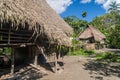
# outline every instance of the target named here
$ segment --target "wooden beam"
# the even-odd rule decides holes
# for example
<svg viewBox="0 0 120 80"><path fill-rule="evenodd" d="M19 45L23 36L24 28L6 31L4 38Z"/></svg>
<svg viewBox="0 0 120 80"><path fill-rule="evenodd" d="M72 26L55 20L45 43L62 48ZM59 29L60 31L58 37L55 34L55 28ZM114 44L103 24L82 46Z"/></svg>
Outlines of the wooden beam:
<svg viewBox="0 0 120 80"><path fill-rule="evenodd" d="M31 33L35 32L32 30L23 30L25 29L21 30L15 30L11 29L11 31L16 32L16 31L19 32ZM8 31L10 29L8 28L0 28L0 31Z"/></svg>
<svg viewBox="0 0 120 80"><path fill-rule="evenodd" d="M57 53L54 53L55 63L55 73L57 73Z"/></svg>
<svg viewBox="0 0 120 80"><path fill-rule="evenodd" d="M36 44L34 43L14 43L8 44L2 43L1 42L0 47L14 47L18 46L19 48L21 45L32 46Z"/></svg>
<svg viewBox="0 0 120 80"><path fill-rule="evenodd" d="M11 40L11 42L18 42L16 43L21 42L27 42L27 40L20 40L16 39L18 40ZM7 39L3 39L5 40L0 40L1 43L2 41L5 42L9 40Z"/></svg>
<svg viewBox="0 0 120 80"><path fill-rule="evenodd" d="M35 53L34 64L36 67L38 64L38 54L36 50L36 46L35 48Z"/></svg>
<svg viewBox="0 0 120 80"><path fill-rule="evenodd" d="M17 39L24 40L28 40L29 38L30 37L22 36L10 36L10 39L15 39L13 40ZM8 39L8 38L7 34L6 37L4 34L3 38Z"/></svg>
<svg viewBox="0 0 120 80"><path fill-rule="evenodd" d="M15 36L24 36L29 37L33 34L31 33L21 33L15 32L11 32L10 31L10 35ZM4 35L7 34L5 35L9 34L8 32L0 31L0 34Z"/></svg>
<svg viewBox="0 0 120 80"><path fill-rule="evenodd" d="M34 68L38 70L38 72L43 72L41 73L47 74L46 70L39 68L41 67L36 67L35 65L31 64L28 64L33 67L31 68Z"/></svg>
<svg viewBox="0 0 120 80"><path fill-rule="evenodd" d="M37 59L38 55L35 53L34 65L37 66L38 65L37 61L38 57Z"/></svg>
<svg viewBox="0 0 120 80"><path fill-rule="evenodd" d="M9 28L8 39L8 44L10 44L10 38L11 34L10 36L11 31L11 27Z"/></svg>
<svg viewBox="0 0 120 80"><path fill-rule="evenodd" d="M58 59L62 58L61 57L61 49L58 49Z"/></svg>
<svg viewBox="0 0 120 80"><path fill-rule="evenodd" d="M14 48L12 46L11 55L11 73L13 76L14 72Z"/></svg>

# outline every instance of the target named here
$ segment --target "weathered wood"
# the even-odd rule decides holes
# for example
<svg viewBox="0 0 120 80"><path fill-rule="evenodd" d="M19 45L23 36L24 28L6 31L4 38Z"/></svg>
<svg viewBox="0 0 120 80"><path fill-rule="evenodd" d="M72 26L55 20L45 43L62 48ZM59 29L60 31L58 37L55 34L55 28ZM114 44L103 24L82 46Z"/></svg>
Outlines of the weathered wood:
<svg viewBox="0 0 120 80"><path fill-rule="evenodd" d="M34 65L37 66L37 59L38 55L36 54L35 53Z"/></svg>
<svg viewBox="0 0 120 80"><path fill-rule="evenodd" d="M11 29L12 32L17 32L15 31L19 32L23 32L28 33L26 32L30 33L33 33L35 31L31 30L23 30L25 29L21 30L17 30ZM0 28L0 31L8 31L10 29L8 28Z"/></svg>
<svg viewBox="0 0 120 80"><path fill-rule="evenodd" d="M25 43L29 42L29 40L33 33L33 31L29 30L31 31L23 30L13 30L10 28L4 28L6 29L2 28L4 29L0 29L0 36L1 38L0 43L8 43L6 44L15 43Z"/></svg>
<svg viewBox="0 0 120 80"><path fill-rule="evenodd" d="M11 32L10 31L10 35L15 36L24 36L28 37L26 36L31 37L32 33L23 33L25 34L16 32ZM4 35L5 34L9 34L8 32L0 31L0 34Z"/></svg>
<svg viewBox="0 0 120 80"><path fill-rule="evenodd" d="M61 53L62 61L63 63L64 56L63 51Z"/></svg>
<svg viewBox="0 0 120 80"><path fill-rule="evenodd" d="M58 55L57 56L58 60L59 60L61 56L60 49L58 49Z"/></svg>
<svg viewBox="0 0 120 80"><path fill-rule="evenodd" d="M10 27L8 35L8 44L10 44L10 38L11 34L10 36L11 28L12 27Z"/></svg>
<svg viewBox="0 0 120 80"><path fill-rule="evenodd" d="M9 40L10 39L15 39L13 40L17 39L24 40L28 40L29 38L30 37L20 36L10 36ZM8 38L7 34L6 37L4 34L3 39L5 38L6 39L8 39Z"/></svg>
<svg viewBox="0 0 120 80"><path fill-rule="evenodd" d="M14 48L12 48L11 53L11 73L13 76L14 72Z"/></svg>
<svg viewBox="0 0 120 80"><path fill-rule="evenodd" d="M32 49L30 45L29 50L29 58L31 61L32 57Z"/></svg>
<svg viewBox="0 0 120 80"><path fill-rule="evenodd" d="M35 47L35 53L34 64L36 67L38 64L38 60L37 62L38 58L38 54Z"/></svg>
<svg viewBox="0 0 120 80"><path fill-rule="evenodd" d="M37 66L37 67L33 64L28 64L39 71L37 72L43 72L41 73L46 74L48 73L44 70L43 71L43 67L41 70L41 67Z"/></svg>
<svg viewBox="0 0 120 80"><path fill-rule="evenodd" d="M29 41L25 40L10 40L12 44L13 42L16 43L27 43ZM6 39L2 40L0 40L0 42L8 42L8 40ZM10 43L9 42L9 44L10 44Z"/></svg>
<svg viewBox="0 0 120 80"><path fill-rule="evenodd" d="M57 53L54 53L55 63L55 73L57 73Z"/></svg>
<svg viewBox="0 0 120 80"><path fill-rule="evenodd" d="M23 44L27 46L34 46L36 44L34 43L14 43L10 44L2 43L1 42L0 47L12 47L12 46L16 47L20 47L20 45L24 45Z"/></svg>
<svg viewBox="0 0 120 80"><path fill-rule="evenodd" d="M103 49L107 48L106 47L105 43L103 46Z"/></svg>

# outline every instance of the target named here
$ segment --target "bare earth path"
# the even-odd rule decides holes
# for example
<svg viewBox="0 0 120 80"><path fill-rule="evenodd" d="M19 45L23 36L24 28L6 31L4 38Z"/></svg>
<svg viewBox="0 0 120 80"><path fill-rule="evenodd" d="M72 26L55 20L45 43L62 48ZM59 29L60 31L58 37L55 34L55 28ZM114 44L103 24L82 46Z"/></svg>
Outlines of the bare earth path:
<svg viewBox="0 0 120 80"><path fill-rule="evenodd" d="M90 58L78 56L65 56L64 61L65 62L64 66L65 70L60 73L54 74L56 73L50 73L49 75L45 76L41 79L39 80L120 80L120 66L118 63L116 68L114 67L113 66L111 67L105 67L108 65L104 66L106 65L98 65L98 63L96 63L92 63L92 60ZM112 69L111 69L112 67L114 68ZM96 64L97 64L97 68L96 65Z"/></svg>

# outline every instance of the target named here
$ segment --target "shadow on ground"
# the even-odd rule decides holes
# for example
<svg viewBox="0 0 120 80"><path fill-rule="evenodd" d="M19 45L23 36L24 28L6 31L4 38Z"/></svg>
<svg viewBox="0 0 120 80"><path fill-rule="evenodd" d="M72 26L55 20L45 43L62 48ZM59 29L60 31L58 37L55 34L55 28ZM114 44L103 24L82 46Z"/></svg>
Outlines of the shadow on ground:
<svg viewBox="0 0 120 80"><path fill-rule="evenodd" d="M55 73L55 62L50 62L43 65L39 65L41 66L45 68L45 69L54 73ZM57 67L60 68L65 69L63 68L64 64L64 63L59 61L57 63Z"/></svg>
<svg viewBox="0 0 120 80"><path fill-rule="evenodd" d="M99 80L103 80L103 77L100 77L103 76L115 76L120 78L120 63L114 63L102 62L94 60L88 60L88 62L84 64L84 68L85 70L89 70L90 72L88 73L92 75L92 74L100 75L100 76L96 76L95 79ZM90 76L92 77L94 76Z"/></svg>

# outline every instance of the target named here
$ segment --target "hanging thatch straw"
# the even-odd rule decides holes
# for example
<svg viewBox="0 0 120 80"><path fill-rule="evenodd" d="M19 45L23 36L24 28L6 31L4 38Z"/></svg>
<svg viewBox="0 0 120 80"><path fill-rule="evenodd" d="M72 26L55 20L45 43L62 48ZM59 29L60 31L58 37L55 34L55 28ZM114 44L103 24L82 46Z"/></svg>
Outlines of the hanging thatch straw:
<svg viewBox="0 0 120 80"><path fill-rule="evenodd" d="M21 27L23 28L21 29L26 29L26 26L28 30L33 30L37 33L37 37L43 38L41 37L47 37L48 41L56 43L60 45L71 46L71 42L68 36L70 36L73 32L72 28L65 23L64 20L63 20L57 15L55 11L53 11L46 2L45 0L0 0L0 26L3 27L3 23L7 23L11 24L11 28L15 30L17 30ZM22 26L19 26L20 25Z"/></svg>

